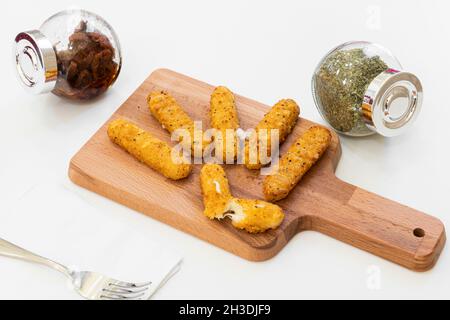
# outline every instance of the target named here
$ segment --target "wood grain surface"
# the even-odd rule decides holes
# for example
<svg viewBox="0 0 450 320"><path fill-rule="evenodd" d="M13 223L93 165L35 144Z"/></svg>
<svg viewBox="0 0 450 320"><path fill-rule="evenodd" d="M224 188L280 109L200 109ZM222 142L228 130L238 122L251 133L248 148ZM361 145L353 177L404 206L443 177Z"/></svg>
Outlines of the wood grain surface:
<svg viewBox="0 0 450 320"><path fill-rule="evenodd" d="M152 90L165 90L174 96L194 120L203 120L204 129L209 128L208 112L210 95L215 87L166 69L159 69L154 72L113 115L70 161L69 175L74 183L211 243L241 257L254 261L262 261L274 257L294 235L304 230L315 230L416 271L426 271L434 266L445 244L445 228L438 219L371 193L339 180L334 174L341 152L339 137L334 132L330 147L324 156L286 199L278 203L285 210L286 218L280 228L263 234L253 235L237 230L228 222L211 221L203 216L202 198L199 183L200 165L196 165L192 175L187 179L176 182L170 181L136 160L109 140L106 132L109 121L120 117L134 122L157 137L172 144L170 136L150 114L146 104L146 97ZM225 166L233 193L237 197L263 199L262 188L263 177L241 165ZM270 107L249 99L236 95L236 101L242 129L253 128ZM282 154L300 134L315 124L305 119L300 119L295 129L281 149Z"/></svg>

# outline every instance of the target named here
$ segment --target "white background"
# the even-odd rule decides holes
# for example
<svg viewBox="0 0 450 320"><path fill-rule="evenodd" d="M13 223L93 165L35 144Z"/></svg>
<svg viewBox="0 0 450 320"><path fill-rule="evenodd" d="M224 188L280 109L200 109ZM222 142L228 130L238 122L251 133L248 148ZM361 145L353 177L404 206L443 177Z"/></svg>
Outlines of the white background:
<svg viewBox="0 0 450 320"><path fill-rule="evenodd" d="M435 269L426 273L415 273L317 233L306 232L295 237L279 255L267 262L254 263L243 260L195 238L72 185L66 176L69 160L98 128L154 69L166 67L212 84L225 84L240 94L270 105L284 97L294 98L301 104L303 117L323 123L314 105L310 89L311 75L318 62L331 47L350 40L365 40L377 42L392 50L407 70L416 73L423 82L425 93L423 112L413 129L401 137L388 139L375 136L363 139L342 138L343 155L336 174L343 180L436 216L450 226L449 186L450 174L449 130L450 108L448 104L450 61L450 26L448 1L230 1L40 1L3 1L0 5L0 91L0 133L1 141L0 174L0 235L42 253L65 252L65 264L76 264L63 241L47 241L57 234L64 234L66 243L74 243L84 235L81 227L55 231L55 220L73 221L81 226L89 221L77 221L77 214L68 212L61 193L69 191L102 212L101 224L115 218L127 227L135 226L146 233L147 238L182 253L184 260L182 270L154 297L159 299L216 298L227 299L370 298L450 298L450 256L446 247ZM26 95L14 77L10 45L17 32L38 28L49 15L73 5L99 13L113 25L121 40L124 58L123 71L112 91L92 104L71 104L51 95L35 96ZM77 298L53 271L0 257L0 298L33 298L66 299ZM27 192L36 188L43 189L41 205L27 201ZM77 246L69 249L90 250L88 246ZM24 211L33 217L32 226ZM14 214L20 206L22 214Z"/></svg>

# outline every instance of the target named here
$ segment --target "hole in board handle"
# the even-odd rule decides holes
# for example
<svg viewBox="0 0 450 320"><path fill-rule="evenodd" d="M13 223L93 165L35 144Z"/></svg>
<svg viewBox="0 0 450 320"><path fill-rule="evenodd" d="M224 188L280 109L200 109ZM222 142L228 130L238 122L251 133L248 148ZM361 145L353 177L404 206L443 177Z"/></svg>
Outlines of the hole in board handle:
<svg viewBox="0 0 450 320"><path fill-rule="evenodd" d="M418 238L422 238L425 237L425 232L424 230L420 228L416 228L413 232L414 236Z"/></svg>

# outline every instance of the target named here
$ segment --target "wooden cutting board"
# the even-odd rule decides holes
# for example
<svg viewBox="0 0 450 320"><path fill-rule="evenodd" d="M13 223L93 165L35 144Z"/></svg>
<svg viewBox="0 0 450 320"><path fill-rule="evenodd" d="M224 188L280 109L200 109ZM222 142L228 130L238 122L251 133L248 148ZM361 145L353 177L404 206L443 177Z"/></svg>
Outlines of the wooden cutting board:
<svg viewBox="0 0 450 320"><path fill-rule="evenodd" d="M276 255L294 235L304 230L315 230L416 271L424 271L434 267L446 240L444 226L438 219L381 197L339 180L334 174L341 152L339 137L333 133L331 146L319 163L308 173L287 199L277 203L285 210L286 218L280 228L263 234L253 235L237 230L228 222L209 221L202 213L203 209L199 178L201 166L197 165L189 178L178 182L170 181L136 160L109 140L106 132L108 122L119 117L131 120L157 137L173 145L169 135L151 115L146 105L146 97L152 90L166 90L176 98L194 120L202 120L205 128L209 128L208 112L210 95L215 87L166 69L161 69L154 72L113 115L71 160L69 174L74 183L193 235L249 260L258 261L266 260ZM225 167L235 196L243 198L262 198L262 177L256 172L252 172L241 166L234 165ZM242 129L253 128L271 107L240 96L235 96ZM281 149L282 154L296 138L314 123L301 118L295 129Z"/></svg>

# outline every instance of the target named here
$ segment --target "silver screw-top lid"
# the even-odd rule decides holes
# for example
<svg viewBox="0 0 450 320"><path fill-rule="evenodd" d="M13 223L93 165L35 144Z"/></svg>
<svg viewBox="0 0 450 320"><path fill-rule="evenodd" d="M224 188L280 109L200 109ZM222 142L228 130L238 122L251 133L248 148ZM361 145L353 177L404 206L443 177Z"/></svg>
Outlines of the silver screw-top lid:
<svg viewBox="0 0 450 320"><path fill-rule="evenodd" d="M28 91L36 94L45 93L52 91L56 83L58 71L56 54L50 41L38 30L31 30L33 31L23 32L18 34L15 39L14 57L18 76L20 81Z"/></svg>
<svg viewBox="0 0 450 320"><path fill-rule="evenodd" d="M423 90L420 80L413 74L392 69L389 69L377 76L370 84L366 92L362 106L362 112L363 118L367 126L372 130L384 136L389 137L400 135L411 126L419 114L422 106L423 98Z"/></svg>

